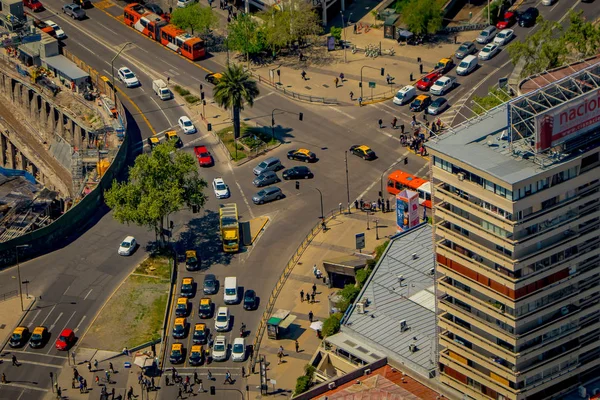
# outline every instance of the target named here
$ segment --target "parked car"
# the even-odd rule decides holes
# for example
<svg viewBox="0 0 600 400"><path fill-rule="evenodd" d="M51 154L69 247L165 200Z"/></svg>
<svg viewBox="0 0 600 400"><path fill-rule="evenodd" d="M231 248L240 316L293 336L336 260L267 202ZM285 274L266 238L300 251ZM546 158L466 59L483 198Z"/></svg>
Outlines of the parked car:
<svg viewBox="0 0 600 400"><path fill-rule="evenodd" d="M275 172L283 168L283 166L278 158L274 157L269 157L260 163L253 169L253 173L257 176L264 172L269 171L273 171Z"/></svg>
<svg viewBox="0 0 600 400"><path fill-rule="evenodd" d="M140 82L136 75L127 67L121 67L118 71L118 76L119 80L125 84L127 88L130 88L135 87L140 85Z"/></svg>
<svg viewBox="0 0 600 400"><path fill-rule="evenodd" d="M308 179L314 177L313 173L310 171L308 167L304 166L298 166L285 170L282 174L283 180L296 179Z"/></svg>
<svg viewBox="0 0 600 400"><path fill-rule="evenodd" d="M438 71L434 71L424 76L417 82L415 86L420 90L424 91L428 91L435 82L438 79L442 76L441 72Z"/></svg>
<svg viewBox="0 0 600 400"><path fill-rule="evenodd" d="M464 76L462 75L467 75L476 69L478 65L478 58L472 55L468 55L470 56L465 57L457 67L456 72L459 75Z"/></svg>
<svg viewBox="0 0 600 400"><path fill-rule="evenodd" d="M456 78L453 76L444 76L437 80L430 89L430 93L438 96L443 95L448 92L454 88L457 82Z"/></svg>
<svg viewBox="0 0 600 400"><path fill-rule="evenodd" d="M280 188L273 186L261 190L252 197L253 204L262 204L283 198L284 196Z"/></svg>
<svg viewBox="0 0 600 400"><path fill-rule="evenodd" d="M501 30L508 28L513 25L516 21L517 19L517 15L515 12L510 11L506 12L505 12L502 18L496 25L497 29L503 29Z"/></svg>
<svg viewBox="0 0 600 400"><path fill-rule="evenodd" d="M483 48L481 50L478 54L478 58L482 60L488 60L494 57L499 51L499 47L497 44L491 43L489 44L488 44Z"/></svg>
<svg viewBox="0 0 600 400"><path fill-rule="evenodd" d="M221 199L228 198L230 197L230 193L228 185L226 185L222 177L216 177L218 178L214 178L212 184L213 190L217 199Z"/></svg>
<svg viewBox="0 0 600 400"><path fill-rule="evenodd" d="M519 14L518 18L518 22L519 26L524 27L530 27L535 25L537 17L539 16L539 10L534 7L530 7L523 12L524 13Z"/></svg>
<svg viewBox="0 0 600 400"><path fill-rule="evenodd" d="M67 36L63 29L57 24L54 22L50 20L46 20L45 22L48 26L52 28L57 39L65 39Z"/></svg>
<svg viewBox="0 0 600 400"><path fill-rule="evenodd" d="M210 153L204 145L194 146L194 152L198 160L200 166L203 167L208 167L213 165L214 161L211 154Z"/></svg>
<svg viewBox="0 0 600 400"><path fill-rule="evenodd" d="M474 43L472 42L463 42L459 47L455 53L455 57L459 59L462 59L468 55L475 53L477 50Z"/></svg>
<svg viewBox="0 0 600 400"><path fill-rule="evenodd" d="M476 39L477 42L481 44L486 44L490 42L495 36L497 32L497 28L495 26L491 25L481 31L479 35Z"/></svg>
<svg viewBox="0 0 600 400"><path fill-rule="evenodd" d="M206 294L213 295L211 294L216 294L218 291L218 282L214 274L208 274L204 276L203 287L203 293Z"/></svg>
<svg viewBox="0 0 600 400"><path fill-rule="evenodd" d="M124 256L130 256L135 250L137 246L137 244L136 239L132 236L127 236L121 243L118 250L118 254Z"/></svg>
<svg viewBox="0 0 600 400"><path fill-rule="evenodd" d="M194 3L194 0L177 0L177 8L184 8Z"/></svg>
<svg viewBox="0 0 600 400"><path fill-rule="evenodd" d="M508 44L514 37L514 30L510 29L504 29L497 34L493 41L493 43L498 44L496 45L502 46Z"/></svg>
<svg viewBox="0 0 600 400"><path fill-rule="evenodd" d="M411 103L410 108L410 110L414 112L418 112L426 109L431 103L431 96L427 95L420 95Z"/></svg>
<svg viewBox="0 0 600 400"><path fill-rule="evenodd" d="M449 107L449 105L445 97L438 97L431 103L427 110L427 114L435 115L439 114Z"/></svg>
<svg viewBox="0 0 600 400"><path fill-rule="evenodd" d="M253 185L257 187L261 187L280 182L280 180L276 173L272 171L266 171L258 176L252 181Z"/></svg>
<svg viewBox="0 0 600 400"><path fill-rule="evenodd" d="M542 3L541 4L545 6L549 6L554 4L556 0L542 0Z"/></svg>
<svg viewBox="0 0 600 400"><path fill-rule="evenodd" d="M232 349L231 355L232 361L237 362L241 362L245 361L246 349L245 343L245 339L241 337L239 337L234 339Z"/></svg>
<svg viewBox="0 0 600 400"><path fill-rule="evenodd" d="M196 132L196 128L188 116L183 116L179 118L178 123L183 132L187 134L192 134Z"/></svg>
<svg viewBox="0 0 600 400"><path fill-rule="evenodd" d="M256 294L254 290L246 290L243 297L243 308L246 310L252 310L256 309L257 305L257 298Z"/></svg>
<svg viewBox="0 0 600 400"><path fill-rule="evenodd" d="M226 336L220 335L215 338L214 344L212 350L212 359L215 361L225 361L227 357L227 345Z"/></svg>

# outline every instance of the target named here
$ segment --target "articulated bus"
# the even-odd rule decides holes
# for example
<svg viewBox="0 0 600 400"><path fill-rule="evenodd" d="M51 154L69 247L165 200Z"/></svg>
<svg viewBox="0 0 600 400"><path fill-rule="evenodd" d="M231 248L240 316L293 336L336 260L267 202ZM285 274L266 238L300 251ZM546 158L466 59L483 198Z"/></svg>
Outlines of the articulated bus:
<svg viewBox="0 0 600 400"><path fill-rule="evenodd" d="M409 189L415 191L419 194L419 204L427 208L431 209L431 185L430 181L415 176L399 170L395 170L388 176L387 189L388 193L395 195L402 191L404 189Z"/></svg>
<svg viewBox="0 0 600 400"><path fill-rule="evenodd" d="M124 22L129 26L137 30L143 34L161 43L161 44L193 61L200 59L206 54L203 40L193 36L171 24L163 17L149 11L142 5L137 3L131 3L124 8Z"/></svg>

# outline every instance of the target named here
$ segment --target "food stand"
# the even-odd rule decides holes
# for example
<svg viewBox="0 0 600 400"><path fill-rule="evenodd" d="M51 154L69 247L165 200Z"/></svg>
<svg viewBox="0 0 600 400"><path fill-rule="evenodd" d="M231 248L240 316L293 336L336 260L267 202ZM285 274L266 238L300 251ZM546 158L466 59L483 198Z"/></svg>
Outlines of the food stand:
<svg viewBox="0 0 600 400"><path fill-rule="evenodd" d="M290 326L295 320L297 317L291 314L289 310L278 309L275 313L274 312L267 322L267 330L268 338L273 339L278 339L286 333Z"/></svg>

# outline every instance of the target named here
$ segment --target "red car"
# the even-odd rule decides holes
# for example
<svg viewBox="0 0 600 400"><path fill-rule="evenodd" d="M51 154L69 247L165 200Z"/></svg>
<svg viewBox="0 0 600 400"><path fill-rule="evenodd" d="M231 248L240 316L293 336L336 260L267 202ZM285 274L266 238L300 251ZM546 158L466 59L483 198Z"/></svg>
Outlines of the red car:
<svg viewBox="0 0 600 400"><path fill-rule="evenodd" d="M73 331L71 329L65 328L61 333L59 337L57 338L55 346L57 350L68 350L75 340L75 335Z"/></svg>
<svg viewBox="0 0 600 400"><path fill-rule="evenodd" d="M194 147L194 151L198 160L200 166L203 167L207 167L212 166L214 162L212 157L210 153L205 146L201 145L203 146L196 146Z"/></svg>
<svg viewBox="0 0 600 400"><path fill-rule="evenodd" d="M428 91L431 87L442 75L439 71L433 71L424 76L416 83L416 87L420 90L424 91Z"/></svg>
<svg viewBox="0 0 600 400"><path fill-rule="evenodd" d="M23 2L24 6L32 10L32 11L37 12L44 10L44 7L42 3L38 0L23 0Z"/></svg>
<svg viewBox="0 0 600 400"><path fill-rule="evenodd" d="M513 25L516 21L517 17L516 13L510 11L505 13L502 19L496 25L496 27L500 30L508 28Z"/></svg>

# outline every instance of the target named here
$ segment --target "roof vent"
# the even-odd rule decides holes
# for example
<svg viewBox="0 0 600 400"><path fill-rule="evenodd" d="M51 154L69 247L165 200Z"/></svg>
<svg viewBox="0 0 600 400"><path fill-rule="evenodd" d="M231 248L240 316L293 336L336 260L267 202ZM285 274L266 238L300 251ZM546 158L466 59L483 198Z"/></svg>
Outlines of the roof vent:
<svg viewBox="0 0 600 400"><path fill-rule="evenodd" d="M371 369L365 369L364 371L364 375L368 375L371 374Z"/></svg>
<svg viewBox="0 0 600 400"><path fill-rule="evenodd" d="M365 313L364 304L360 302L356 304L356 309L358 314L363 314Z"/></svg>
<svg viewBox="0 0 600 400"><path fill-rule="evenodd" d="M419 258L417 253L413 253L412 255L412 259L415 260Z"/></svg>
<svg viewBox="0 0 600 400"><path fill-rule="evenodd" d="M401 320L400 323L400 331L403 332L404 332L409 329L408 325L406 320Z"/></svg>
<svg viewBox="0 0 600 400"><path fill-rule="evenodd" d="M398 275L398 282L401 283L404 281L404 276L402 275Z"/></svg>

